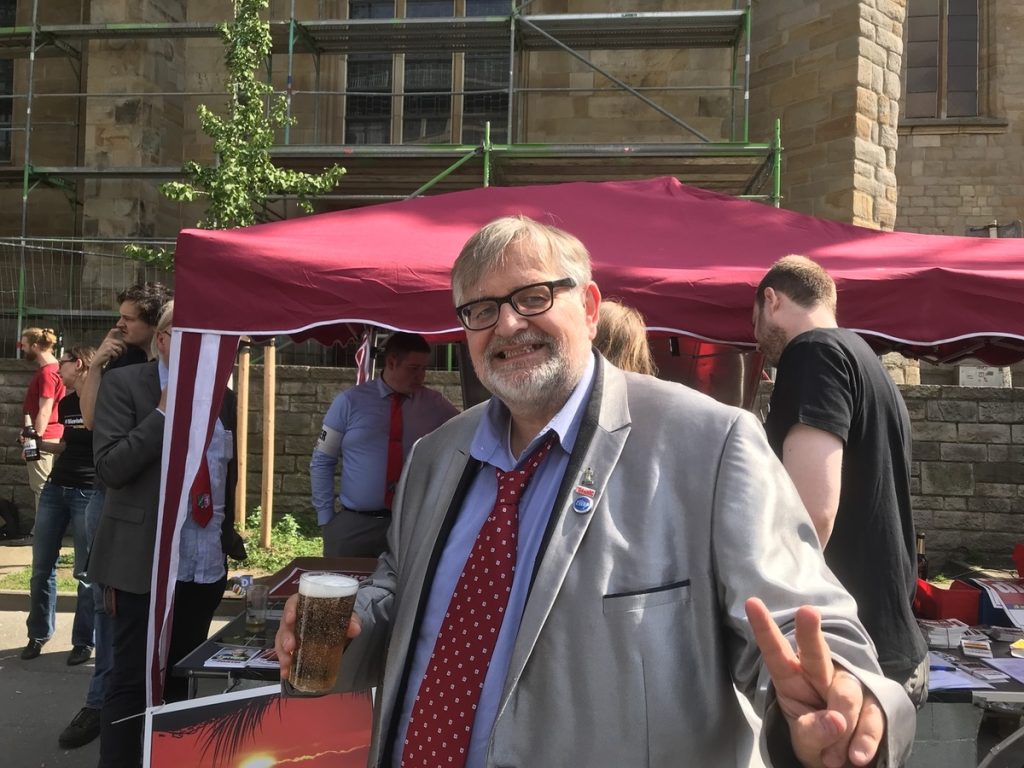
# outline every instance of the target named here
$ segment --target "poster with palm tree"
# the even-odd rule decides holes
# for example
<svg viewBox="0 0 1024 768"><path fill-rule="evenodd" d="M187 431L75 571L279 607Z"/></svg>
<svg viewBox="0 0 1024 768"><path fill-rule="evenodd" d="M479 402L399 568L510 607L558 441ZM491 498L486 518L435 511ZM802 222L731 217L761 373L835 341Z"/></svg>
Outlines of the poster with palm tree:
<svg viewBox="0 0 1024 768"><path fill-rule="evenodd" d="M147 709L144 765L148 768L179 768L184 765L200 768L269 768L301 764L305 768L362 768L367 764L372 724L372 701L369 693L335 693L313 698L281 697L279 685L269 685Z"/></svg>

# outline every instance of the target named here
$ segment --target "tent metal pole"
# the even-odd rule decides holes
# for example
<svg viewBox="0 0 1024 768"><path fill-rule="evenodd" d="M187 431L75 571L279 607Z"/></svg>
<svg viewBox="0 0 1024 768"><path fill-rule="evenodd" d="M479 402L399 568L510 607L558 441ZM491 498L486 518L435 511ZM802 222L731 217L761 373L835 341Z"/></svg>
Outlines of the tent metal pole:
<svg viewBox="0 0 1024 768"><path fill-rule="evenodd" d="M276 383L276 341L272 337L265 347L264 357L263 406L263 443L261 497L261 516L260 547L267 550L271 544L271 533L273 521L273 494L275 443L275 405Z"/></svg>
<svg viewBox="0 0 1024 768"><path fill-rule="evenodd" d="M237 474L235 499L234 520L240 531L244 531L246 524L248 452L249 394L250 378L251 346L248 338L244 338L240 341L237 365L237 393L236 408Z"/></svg>

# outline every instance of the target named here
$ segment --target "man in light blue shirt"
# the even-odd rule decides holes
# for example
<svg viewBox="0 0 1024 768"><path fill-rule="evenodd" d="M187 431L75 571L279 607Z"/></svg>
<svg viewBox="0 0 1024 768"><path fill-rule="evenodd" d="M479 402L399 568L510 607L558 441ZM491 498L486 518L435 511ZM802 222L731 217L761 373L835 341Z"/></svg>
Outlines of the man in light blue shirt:
<svg viewBox="0 0 1024 768"><path fill-rule="evenodd" d="M386 547L386 534L390 519L390 498L388 492L389 435L395 394L401 397L401 460L406 457L415 441L434 430L459 411L440 393L423 386L431 348L421 335L395 332L384 347L384 363L380 378L341 392L329 408L310 462L312 500L323 535L325 556L377 557ZM338 510L335 506L335 473L339 458L342 465Z"/></svg>

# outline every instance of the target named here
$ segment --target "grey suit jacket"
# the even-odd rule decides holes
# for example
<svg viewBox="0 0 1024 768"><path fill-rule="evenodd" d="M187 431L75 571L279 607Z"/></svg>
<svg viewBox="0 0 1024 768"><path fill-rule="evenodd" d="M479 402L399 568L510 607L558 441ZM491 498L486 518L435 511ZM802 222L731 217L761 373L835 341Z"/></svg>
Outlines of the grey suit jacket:
<svg viewBox="0 0 1024 768"><path fill-rule="evenodd" d="M489 748L488 766L646 766L697 765L708 768L748 766L757 739L739 708L733 686L751 696L766 676L742 606L750 595L763 598L786 633L791 632L796 609L804 603L819 606L834 658L855 672L881 700L889 720L884 765L898 765L909 750L914 730L914 710L900 687L881 676L871 642L856 618L856 605L825 566L810 519L754 417L681 386L622 372L600 359L593 395L549 525L526 605ZM478 405L416 443L403 475L389 535L391 546L372 579L360 587L357 605L364 628L345 653L342 670L344 682L356 689L379 685L370 765L391 765L395 723L407 681L407 667L432 575L468 476L468 447L483 410ZM765 730L773 765L794 765L783 722L769 696ZM596 486L596 505L587 513L574 512L572 491L589 468Z"/></svg>
<svg viewBox="0 0 1024 768"><path fill-rule="evenodd" d="M103 511L91 550L88 574L90 580L132 593L143 594L150 590L159 498L164 415L156 410L161 392L156 361L112 370L106 373L98 396L93 434L94 457L97 475L107 488Z"/></svg>

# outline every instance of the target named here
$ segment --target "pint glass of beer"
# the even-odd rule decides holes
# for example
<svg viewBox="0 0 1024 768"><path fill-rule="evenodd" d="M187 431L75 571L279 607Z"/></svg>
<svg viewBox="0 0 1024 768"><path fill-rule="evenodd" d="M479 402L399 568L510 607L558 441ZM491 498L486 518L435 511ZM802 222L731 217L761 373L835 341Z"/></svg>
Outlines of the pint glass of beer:
<svg viewBox="0 0 1024 768"><path fill-rule="evenodd" d="M289 681L293 688L304 693L321 694L329 692L335 685L358 584L356 579L336 573L324 572L310 572L301 574L298 592L296 631L297 646Z"/></svg>

